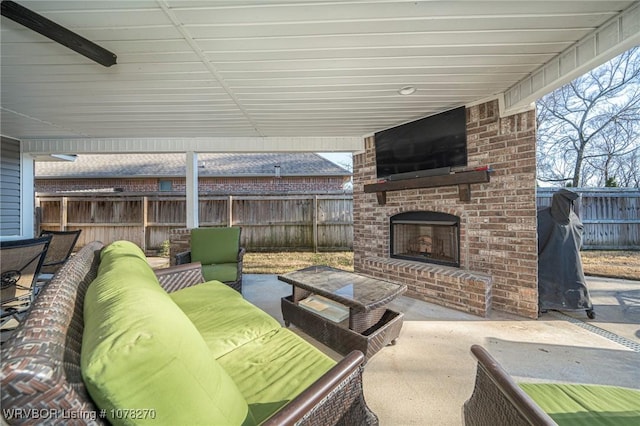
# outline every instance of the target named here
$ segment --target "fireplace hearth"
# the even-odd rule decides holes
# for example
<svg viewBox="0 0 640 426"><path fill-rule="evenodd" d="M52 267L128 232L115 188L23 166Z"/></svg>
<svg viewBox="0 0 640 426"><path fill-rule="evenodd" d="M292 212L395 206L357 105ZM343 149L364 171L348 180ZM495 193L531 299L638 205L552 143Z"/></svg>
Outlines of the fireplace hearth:
<svg viewBox="0 0 640 426"><path fill-rule="evenodd" d="M460 236L459 227L460 220L458 216L445 213L429 211L414 211L397 214L390 218L390 257L395 258L458 267L460 266L459 251L460 246L459 241Z"/></svg>

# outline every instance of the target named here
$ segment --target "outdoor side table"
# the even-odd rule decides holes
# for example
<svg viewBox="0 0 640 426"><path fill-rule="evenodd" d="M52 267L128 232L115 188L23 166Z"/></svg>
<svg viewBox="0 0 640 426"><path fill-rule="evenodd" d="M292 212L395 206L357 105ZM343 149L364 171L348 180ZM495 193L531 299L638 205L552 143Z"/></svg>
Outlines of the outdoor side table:
<svg viewBox="0 0 640 426"><path fill-rule="evenodd" d="M386 308L388 303L406 291L406 286L326 266L313 266L301 270L279 275L278 279L292 285L292 295L281 299L281 303L283 318L287 327L292 323L324 344L342 354L346 354L356 349L362 351L368 359L385 346L389 344L394 344L399 335L403 321L403 314ZM340 317L340 306L345 311L345 315Z"/></svg>

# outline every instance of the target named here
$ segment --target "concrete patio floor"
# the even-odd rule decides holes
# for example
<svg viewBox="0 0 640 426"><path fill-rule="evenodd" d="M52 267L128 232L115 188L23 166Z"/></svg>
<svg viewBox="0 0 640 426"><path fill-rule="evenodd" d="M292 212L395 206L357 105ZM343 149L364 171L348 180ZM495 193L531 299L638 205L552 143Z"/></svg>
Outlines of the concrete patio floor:
<svg viewBox="0 0 640 426"><path fill-rule="evenodd" d="M490 318L481 318L406 297L399 297L390 307L405 314L405 322L397 343L380 351L366 365L364 376L365 396L370 407L379 417L381 425L462 425L462 405L473 390L476 364L469 350L472 344L481 344L519 381L579 382L640 388L640 281L605 279L589 277L588 284L596 316L595 320L588 320L585 312L548 312L536 321L499 313L492 314ZM243 293L245 298L263 309L281 322L280 298L290 294L291 286L279 281L275 275L249 275L243 277ZM293 326L291 328L337 360L341 356Z"/></svg>
<svg viewBox="0 0 640 426"><path fill-rule="evenodd" d="M577 382L640 388L640 281L586 277L596 317L590 321L584 312L548 312L535 321L495 312L488 318L482 318L403 296L391 302L390 308L405 313L404 325L396 345L384 348L369 360L364 371L364 389L367 403L378 416L382 425L398 426L411 425L462 425L462 404L472 393L475 377L476 363L469 350L472 344L482 344L518 381ZM274 275L244 274L243 279L243 296L283 323L279 299L290 294L292 288ZM342 356L311 338L293 325L291 329L337 360ZM168 259L150 257L149 262L155 269L168 266Z"/></svg>

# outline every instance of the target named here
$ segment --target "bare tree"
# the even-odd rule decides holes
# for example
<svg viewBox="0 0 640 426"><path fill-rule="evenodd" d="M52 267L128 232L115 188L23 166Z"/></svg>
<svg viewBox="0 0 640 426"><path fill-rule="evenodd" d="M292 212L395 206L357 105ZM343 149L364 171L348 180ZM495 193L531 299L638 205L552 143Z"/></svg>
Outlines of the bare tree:
<svg viewBox="0 0 640 426"><path fill-rule="evenodd" d="M640 48L636 47L624 53L539 100L537 104L538 138L538 176L541 181L580 186L604 186L614 182L620 185L637 183L640 177L637 167L632 169L627 164L637 164L640 151Z"/></svg>

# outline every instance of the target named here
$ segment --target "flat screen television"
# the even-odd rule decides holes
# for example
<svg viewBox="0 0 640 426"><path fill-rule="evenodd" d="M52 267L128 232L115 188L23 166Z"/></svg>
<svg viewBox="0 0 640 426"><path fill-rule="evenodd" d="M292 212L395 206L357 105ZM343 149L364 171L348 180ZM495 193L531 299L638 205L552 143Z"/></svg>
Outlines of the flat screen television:
<svg viewBox="0 0 640 426"><path fill-rule="evenodd" d="M466 119L466 111L464 106L375 133L375 144L377 175L378 179L399 179L426 176L433 174L449 173L450 168L467 166Z"/></svg>

